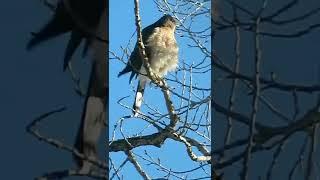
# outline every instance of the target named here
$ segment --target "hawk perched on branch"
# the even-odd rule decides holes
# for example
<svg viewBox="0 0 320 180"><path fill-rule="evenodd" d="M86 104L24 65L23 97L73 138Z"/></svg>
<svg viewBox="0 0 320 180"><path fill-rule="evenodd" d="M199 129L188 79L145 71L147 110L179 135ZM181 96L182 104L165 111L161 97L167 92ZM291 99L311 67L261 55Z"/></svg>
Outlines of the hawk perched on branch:
<svg viewBox="0 0 320 180"><path fill-rule="evenodd" d="M142 37L145 48L146 54L153 73L154 73L160 77L162 77L170 71L174 70L177 66L178 62L178 48L176 40L174 34L176 27L177 23L176 19L169 15L165 15L154 23L148 26L142 30ZM134 103L133 107L135 115L140 111L144 90L147 82L150 81L148 77L145 69L143 64L143 60L139 52L138 44L137 42L133 51L130 56L129 60L125 68L119 73L118 77L126 73L131 72L130 82L135 75L135 77L139 76L139 80Z"/></svg>

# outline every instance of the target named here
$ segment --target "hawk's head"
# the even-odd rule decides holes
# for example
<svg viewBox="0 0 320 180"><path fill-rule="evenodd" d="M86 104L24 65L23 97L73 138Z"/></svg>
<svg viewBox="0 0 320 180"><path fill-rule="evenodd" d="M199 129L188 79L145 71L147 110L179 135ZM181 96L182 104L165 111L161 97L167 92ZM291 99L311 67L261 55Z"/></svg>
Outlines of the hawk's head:
<svg viewBox="0 0 320 180"><path fill-rule="evenodd" d="M160 18L157 22L158 25L160 26L169 27L173 29L175 28L178 23L178 20L170 15L164 15L164 16Z"/></svg>

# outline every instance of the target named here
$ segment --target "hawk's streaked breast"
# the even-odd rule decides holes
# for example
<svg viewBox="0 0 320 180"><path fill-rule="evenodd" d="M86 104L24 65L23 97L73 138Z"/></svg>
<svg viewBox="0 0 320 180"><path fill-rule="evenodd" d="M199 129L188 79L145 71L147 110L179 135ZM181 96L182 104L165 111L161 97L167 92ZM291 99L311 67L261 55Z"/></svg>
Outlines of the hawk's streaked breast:
<svg viewBox="0 0 320 180"><path fill-rule="evenodd" d="M148 59L151 67L154 73L161 77L165 75L170 71L171 71L175 70L178 64L178 48L177 43L174 36L174 29L167 27L158 27L153 30L152 35L146 40L145 45L147 51L148 49ZM143 65L140 72L143 74L147 74L146 73Z"/></svg>

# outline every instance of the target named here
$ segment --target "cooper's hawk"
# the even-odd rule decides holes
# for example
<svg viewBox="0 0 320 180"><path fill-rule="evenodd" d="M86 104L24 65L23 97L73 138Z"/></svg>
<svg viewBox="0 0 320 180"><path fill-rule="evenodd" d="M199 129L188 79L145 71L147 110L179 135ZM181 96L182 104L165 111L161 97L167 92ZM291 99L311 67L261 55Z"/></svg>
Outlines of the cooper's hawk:
<svg viewBox="0 0 320 180"><path fill-rule="evenodd" d="M177 23L176 19L169 15L165 15L154 23L148 26L142 30L142 37L149 63L153 72L160 77L162 77L170 71L174 70L177 66L178 62L178 48L176 40L174 34L176 27ZM141 105L144 91L146 83L150 81L146 74L147 74L143 64L143 60L139 52L138 46L137 42L133 51L130 56L129 60L125 68L119 73L118 77L126 73L131 72L130 82L135 75L136 78L139 74L139 80L136 93L133 107L135 116L137 115L140 110Z"/></svg>

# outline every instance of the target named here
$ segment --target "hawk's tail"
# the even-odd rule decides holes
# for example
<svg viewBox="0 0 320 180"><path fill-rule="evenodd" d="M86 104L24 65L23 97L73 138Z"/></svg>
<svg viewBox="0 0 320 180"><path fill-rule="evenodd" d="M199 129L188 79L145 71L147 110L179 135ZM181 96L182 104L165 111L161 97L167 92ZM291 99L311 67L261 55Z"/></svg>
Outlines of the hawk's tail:
<svg viewBox="0 0 320 180"><path fill-rule="evenodd" d="M140 111L141 105L143 100L143 96L146 84L146 81L144 80L139 80L136 93L133 108L134 111L133 112L135 117L137 116Z"/></svg>

